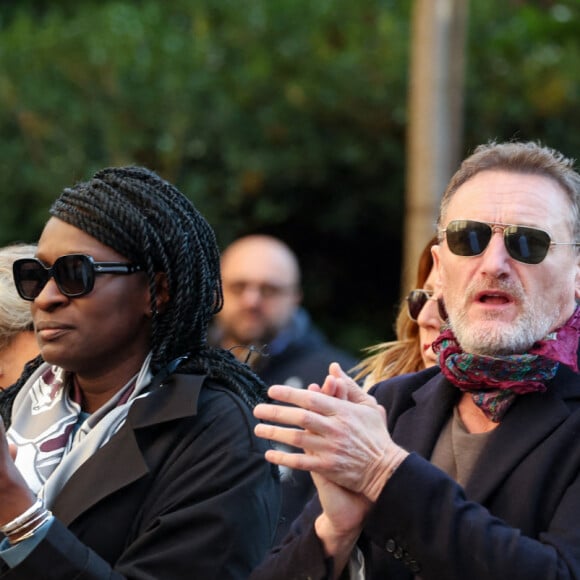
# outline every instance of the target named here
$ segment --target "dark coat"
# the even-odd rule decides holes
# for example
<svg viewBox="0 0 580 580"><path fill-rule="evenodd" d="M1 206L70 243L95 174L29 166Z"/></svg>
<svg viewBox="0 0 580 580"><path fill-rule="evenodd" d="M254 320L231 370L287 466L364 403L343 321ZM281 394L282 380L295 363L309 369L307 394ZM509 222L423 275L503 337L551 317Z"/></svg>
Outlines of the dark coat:
<svg viewBox="0 0 580 580"><path fill-rule="evenodd" d="M283 349L277 348L277 343L280 337L273 342L269 355L261 359L255 368L256 372L268 386L275 384L288 384L300 388L305 388L312 383L321 384L328 374L328 367L331 362L338 362L346 372L355 365L357 361L353 356L331 344L325 335L306 318L306 321L294 329L290 337L285 340Z"/></svg>
<svg viewBox="0 0 580 580"><path fill-rule="evenodd" d="M397 443L412 452L388 481L366 523L359 545L365 554L368 579L411 580L416 573L423 580L535 580L580 578L580 376L563 367L549 384L546 392L520 396L491 435L464 489L423 458L429 458L443 426L449 417L460 393L434 368L381 383L370 391L387 410L389 430ZM313 531L313 523L321 508L316 497L293 527L283 546L276 549L250 579L304 580L330 578L332 561L325 561L321 546Z"/></svg>
<svg viewBox="0 0 580 580"><path fill-rule="evenodd" d="M254 419L248 406L233 393L202 377L187 375L175 375L153 393L134 402L124 425L113 437L74 473L57 498L52 510L57 519L52 524L47 535L22 563L10 571L4 564L2 578L33 580L128 578L165 580L185 578L203 580L246 579L254 566L261 561L271 544L279 508L279 492L277 480L263 456L267 446L253 435Z"/></svg>

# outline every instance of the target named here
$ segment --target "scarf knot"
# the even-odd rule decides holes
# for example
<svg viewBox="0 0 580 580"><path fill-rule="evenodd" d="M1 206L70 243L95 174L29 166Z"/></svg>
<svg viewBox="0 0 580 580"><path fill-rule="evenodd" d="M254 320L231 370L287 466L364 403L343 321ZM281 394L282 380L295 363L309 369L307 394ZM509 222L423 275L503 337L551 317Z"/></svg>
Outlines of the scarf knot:
<svg viewBox="0 0 580 580"><path fill-rule="evenodd" d="M475 403L493 422L499 422L518 395L536 392L544 392L547 388L546 383L554 377L561 363L578 373L577 354L580 333L580 307L577 307L572 317L559 329L548 334L544 339L537 341L527 353L519 354L490 356L465 353L460 346L450 327L446 328L433 343L433 350L437 354L442 373L454 385L464 392L470 392Z"/></svg>

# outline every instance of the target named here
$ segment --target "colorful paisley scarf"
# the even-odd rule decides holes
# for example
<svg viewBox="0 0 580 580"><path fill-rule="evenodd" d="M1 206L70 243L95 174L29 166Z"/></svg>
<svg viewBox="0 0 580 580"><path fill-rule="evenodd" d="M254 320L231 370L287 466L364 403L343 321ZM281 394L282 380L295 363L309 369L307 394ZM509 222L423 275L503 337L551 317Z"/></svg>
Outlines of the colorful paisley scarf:
<svg viewBox="0 0 580 580"><path fill-rule="evenodd" d="M492 421L499 422L518 395L534 392L542 392L546 390L546 382L554 377L561 363L578 373L577 354L580 332L580 307L577 307L572 317L561 327L535 343L529 351L523 354L488 356L464 353L450 328L445 329L432 345L434 351L438 356L439 364L445 377L462 391L470 392L474 401Z"/></svg>

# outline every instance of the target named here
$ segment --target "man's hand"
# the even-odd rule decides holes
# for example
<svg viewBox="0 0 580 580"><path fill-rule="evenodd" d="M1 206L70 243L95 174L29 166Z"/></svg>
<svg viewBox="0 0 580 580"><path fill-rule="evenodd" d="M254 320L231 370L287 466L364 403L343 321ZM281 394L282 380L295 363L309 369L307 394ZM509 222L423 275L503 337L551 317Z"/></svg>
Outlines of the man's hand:
<svg viewBox="0 0 580 580"><path fill-rule="evenodd" d="M334 558L334 578L339 578L347 564L362 530L365 518L372 506L371 502L362 495L348 490L333 483L316 473L312 473L313 478L323 510L315 522L315 531L323 546L326 556Z"/></svg>
<svg viewBox="0 0 580 580"><path fill-rule="evenodd" d="M270 450L266 454L266 459L272 463L319 474L327 480L354 493L363 495L372 502L376 500L392 471L406 456L406 452L394 444L387 430L385 409L363 390L334 362L330 367L330 373L322 386L310 385L307 391L275 384L268 391L270 398L293 406L262 404L256 406L254 413L257 418L270 422L293 427L284 427L261 423L256 426L255 433L260 437L304 449L304 454Z"/></svg>

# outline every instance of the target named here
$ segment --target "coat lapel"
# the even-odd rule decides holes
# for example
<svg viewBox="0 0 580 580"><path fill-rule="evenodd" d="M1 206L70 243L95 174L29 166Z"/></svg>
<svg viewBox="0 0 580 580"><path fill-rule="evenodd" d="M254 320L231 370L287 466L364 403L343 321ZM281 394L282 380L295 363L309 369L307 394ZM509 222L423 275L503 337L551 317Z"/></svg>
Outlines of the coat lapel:
<svg viewBox="0 0 580 580"><path fill-rule="evenodd" d="M527 394L519 396L507 413L504 420L492 433L478 460L465 488L466 493L470 499L482 503L490 496L522 459L548 437L550 433L570 415L570 410L558 392L549 389L544 393Z"/></svg>
<svg viewBox="0 0 580 580"><path fill-rule="evenodd" d="M394 441L409 451L417 452L424 457L429 458L439 435L453 408L459 394L457 390L449 384L439 372L423 386L416 390L412 395L415 402L415 406L402 413L397 419L392 431Z"/></svg>
<svg viewBox="0 0 580 580"><path fill-rule="evenodd" d="M65 525L69 525L76 517L90 508L105 497L146 475L149 471L137 444L134 431L124 426L106 445L101 448L76 471L67 482L55 500L53 511Z"/></svg>
<svg viewBox="0 0 580 580"><path fill-rule="evenodd" d="M52 510L67 527L74 519L106 497L149 474L149 468L138 443L138 431L157 424L197 414L197 401L205 376L193 375L173 375L167 379L163 385L144 398L136 399L129 412L125 425L72 475L57 497Z"/></svg>
<svg viewBox="0 0 580 580"><path fill-rule="evenodd" d="M580 376L567 368L562 368L549 384L546 392L523 395L518 398L504 420L491 435L477 462L474 470L465 488L466 493L470 499L483 504L516 465L571 414L566 400L579 397ZM429 459L442 429L451 414L460 392L441 375L437 374L412 394L416 405L401 414L392 429L393 439L407 450L416 452Z"/></svg>

